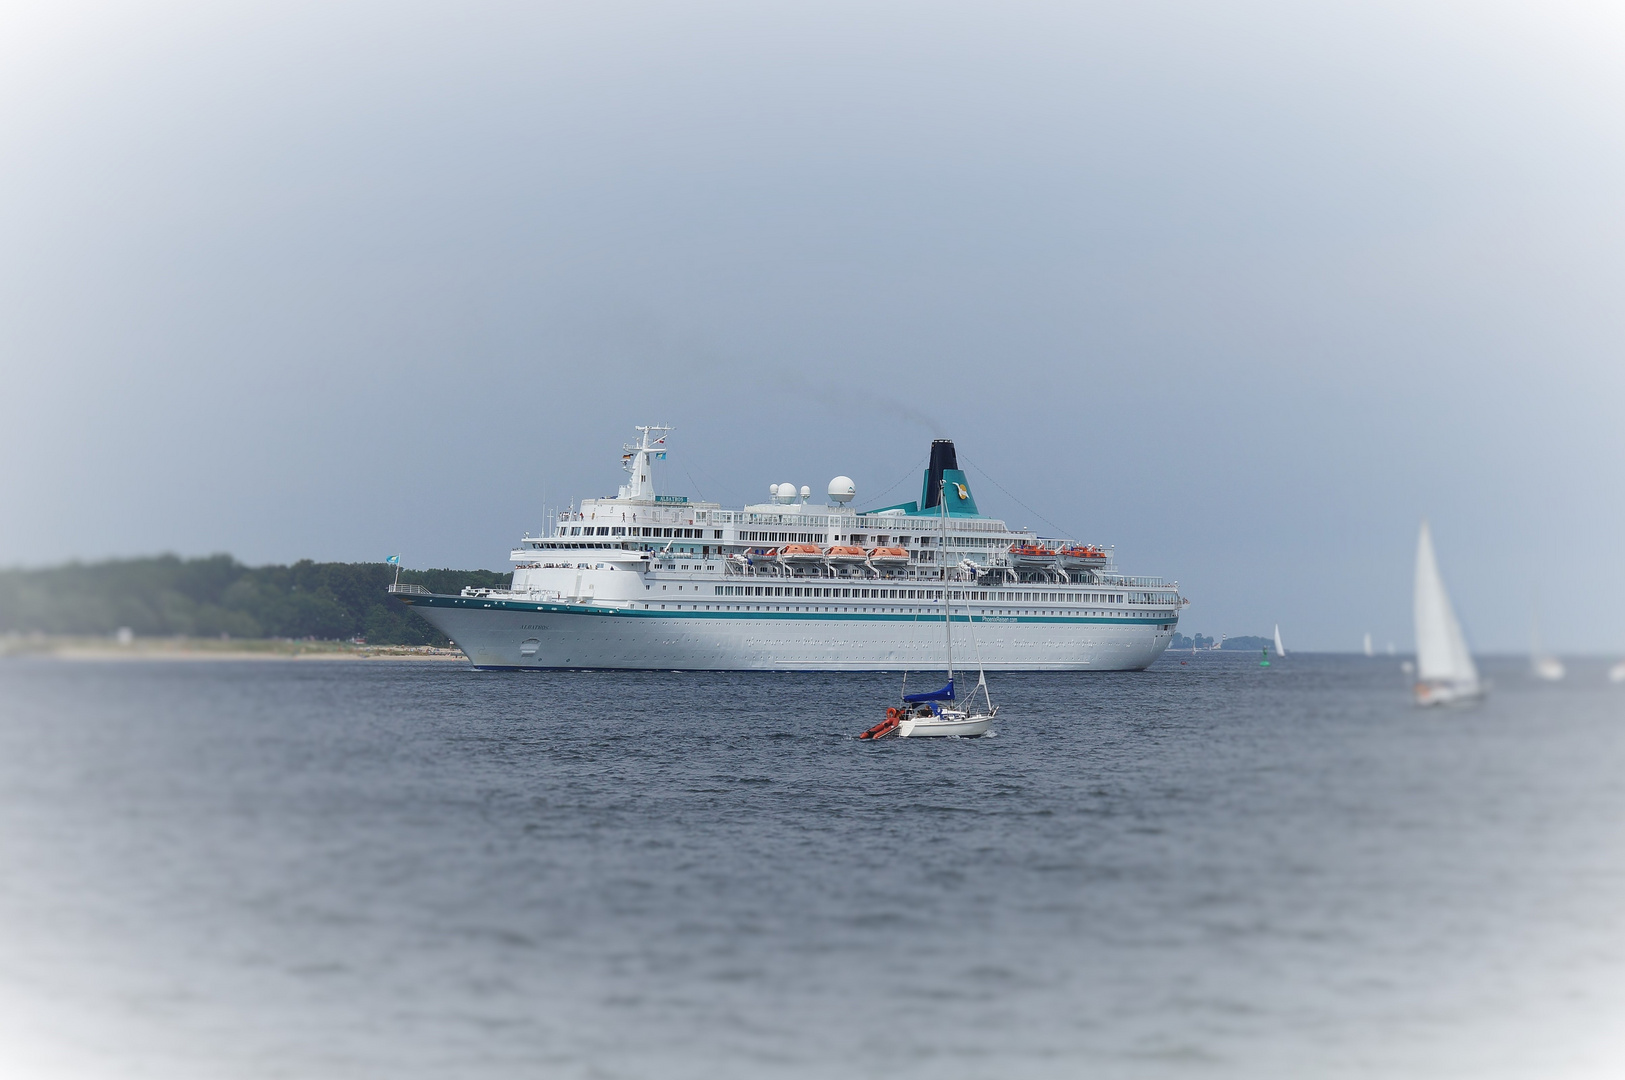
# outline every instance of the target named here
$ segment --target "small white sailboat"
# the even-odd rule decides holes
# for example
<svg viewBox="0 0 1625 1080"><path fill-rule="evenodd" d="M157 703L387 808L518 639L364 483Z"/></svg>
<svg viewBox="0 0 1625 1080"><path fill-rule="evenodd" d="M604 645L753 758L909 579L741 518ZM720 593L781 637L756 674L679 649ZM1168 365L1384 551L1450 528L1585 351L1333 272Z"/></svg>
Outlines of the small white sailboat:
<svg viewBox="0 0 1625 1080"><path fill-rule="evenodd" d="M961 706L956 700L953 669L951 599L954 592L945 578L943 593L944 608L946 685L939 690L903 696L901 706L887 708L886 719L859 735L859 739L877 739L892 735L904 738L916 737L979 737L987 734L998 709L991 701L984 672L979 668L978 682ZM945 493L939 499L946 537L947 501ZM978 710L975 698L978 691L983 695L984 707Z"/></svg>
<svg viewBox="0 0 1625 1080"><path fill-rule="evenodd" d="M1560 681L1566 676L1566 669L1561 660L1544 649L1540 633L1538 596L1534 606L1531 628L1531 669L1536 678L1546 681Z"/></svg>
<svg viewBox="0 0 1625 1080"><path fill-rule="evenodd" d="M979 681L964 706L954 705L952 681L944 689L946 696L929 703L915 704L912 709L904 709L896 731L898 737L977 737L987 734L997 710L987 695L985 675L979 675ZM980 690L984 696L985 708L978 709L975 703L975 693ZM925 695L913 695L904 701L912 701Z"/></svg>
<svg viewBox="0 0 1625 1080"><path fill-rule="evenodd" d="M1609 670L1608 675L1609 680L1614 683L1625 683L1625 661L1620 661L1612 666Z"/></svg>
<svg viewBox="0 0 1625 1080"><path fill-rule="evenodd" d="M1363 649L1363 653L1368 658L1374 657L1374 652L1372 639L1370 633L1364 634Z"/></svg>
<svg viewBox="0 0 1625 1080"><path fill-rule="evenodd" d="M1419 705L1430 705L1461 703L1481 697L1484 691L1476 668L1439 572L1428 523L1424 520L1421 526L1416 559L1414 594L1414 615L1417 652L1414 694Z"/></svg>
<svg viewBox="0 0 1625 1080"><path fill-rule="evenodd" d="M1282 658L1287 654L1283 644L1279 626L1277 623L1274 629L1274 647L1276 658Z"/></svg>

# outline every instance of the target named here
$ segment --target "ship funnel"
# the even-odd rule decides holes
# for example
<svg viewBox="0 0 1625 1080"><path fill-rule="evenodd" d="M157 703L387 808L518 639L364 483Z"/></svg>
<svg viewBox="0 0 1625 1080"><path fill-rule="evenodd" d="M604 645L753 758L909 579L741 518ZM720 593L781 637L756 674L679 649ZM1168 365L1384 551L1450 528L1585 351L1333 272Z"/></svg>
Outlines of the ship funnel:
<svg viewBox="0 0 1625 1080"><path fill-rule="evenodd" d="M939 439L932 442L929 466L926 473L919 508L921 513L937 508L939 504L942 484L946 481L948 492L949 514L979 516L966 476L959 468L953 441L946 439Z"/></svg>
<svg viewBox="0 0 1625 1080"><path fill-rule="evenodd" d="M932 441L929 464L925 478L920 507L922 511L934 508L939 504L940 487L945 471L958 471L956 451L951 439L940 439Z"/></svg>

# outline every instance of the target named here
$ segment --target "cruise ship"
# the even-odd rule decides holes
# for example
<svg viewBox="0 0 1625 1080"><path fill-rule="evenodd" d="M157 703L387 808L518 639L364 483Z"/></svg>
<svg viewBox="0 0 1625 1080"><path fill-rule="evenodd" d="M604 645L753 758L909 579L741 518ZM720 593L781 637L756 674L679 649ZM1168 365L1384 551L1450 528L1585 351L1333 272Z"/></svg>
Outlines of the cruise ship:
<svg viewBox="0 0 1625 1080"><path fill-rule="evenodd" d="M669 453L670 426L644 426L621 457L629 478L614 498L586 499L553 517L544 536L525 536L511 553L514 569L510 587L437 594L408 583L390 591L449 637L479 669L588 669L890 671L929 669L940 664L946 604L955 655L989 670L1140 670L1152 663L1171 642L1184 603L1176 582L1118 573L1112 548L1010 528L1004 521L981 514L950 440L934 440L918 500L859 512L854 482L842 475L828 484L828 503L815 504L808 486L773 484L769 501L737 509L655 492L654 465Z"/></svg>

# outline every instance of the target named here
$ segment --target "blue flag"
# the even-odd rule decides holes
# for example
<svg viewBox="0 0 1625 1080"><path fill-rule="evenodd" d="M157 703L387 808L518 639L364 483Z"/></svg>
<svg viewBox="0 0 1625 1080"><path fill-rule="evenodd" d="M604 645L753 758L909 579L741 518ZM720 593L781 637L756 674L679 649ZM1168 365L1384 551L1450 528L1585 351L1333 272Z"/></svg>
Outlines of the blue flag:
<svg viewBox="0 0 1625 1080"><path fill-rule="evenodd" d="M387 564L398 565L400 560L400 555L391 555L386 560Z"/></svg>

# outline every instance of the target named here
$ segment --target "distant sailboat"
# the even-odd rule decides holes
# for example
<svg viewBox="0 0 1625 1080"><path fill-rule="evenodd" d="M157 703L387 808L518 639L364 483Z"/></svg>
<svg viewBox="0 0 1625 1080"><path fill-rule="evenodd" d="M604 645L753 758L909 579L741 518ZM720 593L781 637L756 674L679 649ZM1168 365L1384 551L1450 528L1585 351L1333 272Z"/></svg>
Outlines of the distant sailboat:
<svg viewBox="0 0 1625 1080"><path fill-rule="evenodd" d="M1538 678L1547 681L1561 681L1565 676L1566 670L1561 660L1545 651L1540 634L1538 597L1537 597L1532 618L1531 633L1531 666L1533 674Z"/></svg>
<svg viewBox="0 0 1625 1080"><path fill-rule="evenodd" d="M1373 642L1370 633L1364 634L1363 649L1364 655L1369 658L1374 656Z"/></svg>
<svg viewBox="0 0 1625 1080"><path fill-rule="evenodd" d="M1277 623L1274 629L1274 647L1277 658L1282 658L1287 654L1282 641L1280 630Z"/></svg>
<svg viewBox="0 0 1625 1080"><path fill-rule="evenodd" d="M1608 675L1611 682L1618 683L1625 683L1625 661L1620 661L1612 666L1609 670Z"/></svg>
<svg viewBox="0 0 1625 1080"><path fill-rule="evenodd" d="M1417 653L1415 695L1419 705L1447 704L1471 700L1482 696L1483 690L1476 666L1469 651L1439 571L1428 524L1424 519L1421 526L1416 559L1414 593L1414 616Z"/></svg>

